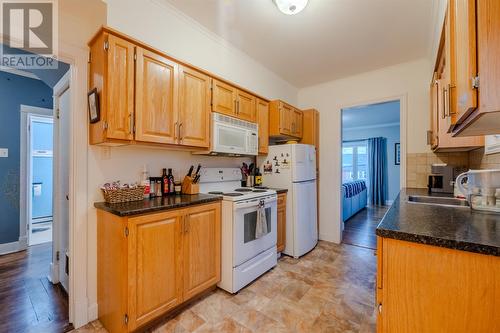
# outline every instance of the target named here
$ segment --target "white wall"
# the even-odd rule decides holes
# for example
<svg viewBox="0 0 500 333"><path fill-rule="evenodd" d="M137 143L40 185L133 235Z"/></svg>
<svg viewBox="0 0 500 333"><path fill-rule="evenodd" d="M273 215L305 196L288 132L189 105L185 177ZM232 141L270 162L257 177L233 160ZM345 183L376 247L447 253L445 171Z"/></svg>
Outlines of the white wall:
<svg viewBox="0 0 500 333"><path fill-rule="evenodd" d="M343 140L362 140L374 137L383 137L387 139L387 156L388 178L388 200L390 204L397 196L400 190L400 165L395 165L395 143L400 143L400 128L398 123L397 125L393 125L381 127L377 126L360 128L344 128L342 131Z"/></svg>
<svg viewBox="0 0 500 333"><path fill-rule="evenodd" d="M107 25L140 40L174 57L209 71L270 99L281 98L293 103L297 101L297 89L292 86L242 52L231 47L193 21L159 0L107 0ZM103 183L119 179L124 182L139 181L143 164L147 164L152 175L160 175L162 167L170 167L179 172L185 174L190 165L200 163L206 167L239 167L242 161L248 161L248 159L195 156L188 152L142 147L138 146L106 148L95 146L89 146L88 154L88 294L90 312L89 321L96 318L97 284L96 212L93 206L94 202L104 200L98 189Z"/></svg>
<svg viewBox="0 0 500 333"><path fill-rule="evenodd" d="M163 0L105 0L108 4L108 25L142 41L172 56L209 71L269 99L283 99L291 103L296 103L298 90L290 84L271 71L196 22Z"/></svg>
<svg viewBox="0 0 500 333"><path fill-rule="evenodd" d="M341 119L341 109L349 106L362 105L384 100L390 100L400 96L404 97L402 108L407 110L407 122L402 116L401 121L402 131L407 125L407 133L402 132L401 138L402 144L407 141L406 152L411 153L428 152L425 133L428 128L429 120L428 108L429 104L428 88L430 77L429 70L430 66L427 58L417 61L397 65L301 89L298 96L299 107L315 107L320 113L320 147L321 151L320 170L321 177L320 186L320 238L331 241L340 242L341 238L340 220L340 197L341 179L340 175ZM403 145L401 154L406 153Z"/></svg>

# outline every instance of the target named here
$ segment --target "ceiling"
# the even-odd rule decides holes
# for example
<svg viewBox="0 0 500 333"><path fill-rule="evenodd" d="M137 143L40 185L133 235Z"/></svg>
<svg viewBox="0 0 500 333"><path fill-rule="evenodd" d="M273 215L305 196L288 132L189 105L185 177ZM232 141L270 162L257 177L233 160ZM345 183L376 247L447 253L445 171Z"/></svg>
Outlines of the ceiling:
<svg viewBox="0 0 500 333"><path fill-rule="evenodd" d="M272 0L160 0L165 1L261 63L296 87L300 88L388 66L413 60L427 56L431 47L433 16L433 0L309 0L309 5L299 14L292 16L285 15L278 11Z"/></svg>
<svg viewBox="0 0 500 333"><path fill-rule="evenodd" d="M356 107L345 109L342 110L342 125L343 129L363 128L376 127L381 127L385 125L394 125L400 122L400 101L394 101L393 102L389 102Z"/></svg>

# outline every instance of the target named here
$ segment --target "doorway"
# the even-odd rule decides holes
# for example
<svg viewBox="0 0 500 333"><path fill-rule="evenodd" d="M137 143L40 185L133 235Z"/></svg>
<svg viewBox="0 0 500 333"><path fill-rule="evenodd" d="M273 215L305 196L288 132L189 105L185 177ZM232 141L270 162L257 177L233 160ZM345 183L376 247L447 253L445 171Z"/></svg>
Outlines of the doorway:
<svg viewBox="0 0 500 333"><path fill-rule="evenodd" d="M376 248L376 240L375 229L387 210L398 195L400 187L400 166L401 162L400 139L401 128L400 123L401 106L399 100L350 107L342 109L342 154L341 159L342 181L342 195L341 199L342 213L342 242L349 244L374 249Z"/></svg>

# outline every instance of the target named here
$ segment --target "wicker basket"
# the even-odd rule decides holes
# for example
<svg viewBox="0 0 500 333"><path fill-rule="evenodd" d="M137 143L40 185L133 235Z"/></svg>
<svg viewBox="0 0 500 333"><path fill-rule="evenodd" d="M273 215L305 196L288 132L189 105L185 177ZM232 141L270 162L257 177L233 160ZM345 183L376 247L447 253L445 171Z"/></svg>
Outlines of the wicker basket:
<svg viewBox="0 0 500 333"><path fill-rule="evenodd" d="M144 196L144 192L145 186L139 186L135 188L125 188L109 190L102 189L103 194L104 198L107 203L117 203L135 201L139 201L143 200Z"/></svg>

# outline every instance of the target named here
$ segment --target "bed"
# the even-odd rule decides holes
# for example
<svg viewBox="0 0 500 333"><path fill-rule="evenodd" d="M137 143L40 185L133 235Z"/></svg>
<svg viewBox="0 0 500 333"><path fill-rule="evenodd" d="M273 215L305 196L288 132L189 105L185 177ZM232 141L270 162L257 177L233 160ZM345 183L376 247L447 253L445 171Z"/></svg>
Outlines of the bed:
<svg viewBox="0 0 500 333"><path fill-rule="evenodd" d="M367 203L367 190L366 183L363 179L362 180L349 182L342 184L342 194L343 220L344 222L361 210L366 207Z"/></svg>

